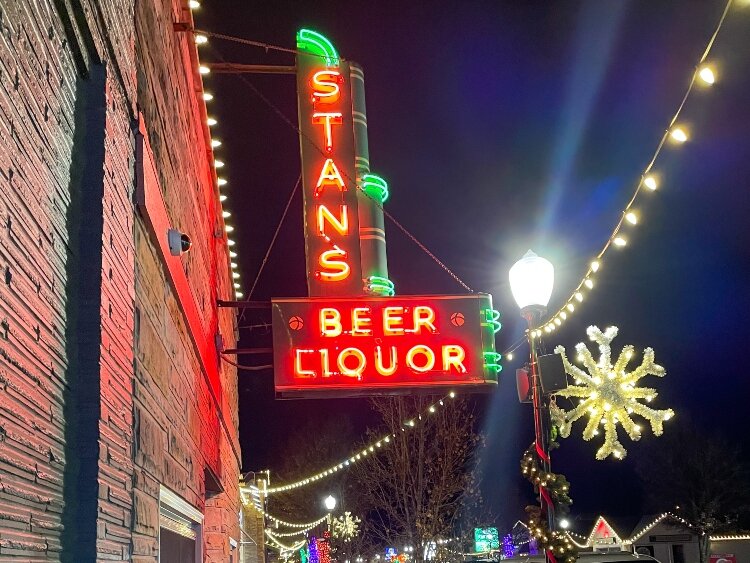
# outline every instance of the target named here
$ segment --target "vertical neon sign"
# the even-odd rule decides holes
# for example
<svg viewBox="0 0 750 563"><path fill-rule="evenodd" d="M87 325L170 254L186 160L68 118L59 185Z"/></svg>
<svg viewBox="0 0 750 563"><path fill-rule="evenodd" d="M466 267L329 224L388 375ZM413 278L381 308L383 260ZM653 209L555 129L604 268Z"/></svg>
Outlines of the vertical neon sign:
<svg viewBox="0 0 750 563"><path fill-rule="evenodd" d="M356 179L355 156L349 65L340 59L333 45L323 36L313 31L304 29L297 33L297 77L301 156L302 161L306 251L309 296L350 296L364 293L360 255L358 206Z"/></svg>

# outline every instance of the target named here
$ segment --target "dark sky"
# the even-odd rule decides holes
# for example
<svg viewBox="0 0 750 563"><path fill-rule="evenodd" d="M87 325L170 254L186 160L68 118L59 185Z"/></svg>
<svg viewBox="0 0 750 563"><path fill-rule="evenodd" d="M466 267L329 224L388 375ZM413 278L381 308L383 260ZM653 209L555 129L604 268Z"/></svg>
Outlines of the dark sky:
<svg viewBox="0 0 750 563"><path fill-rule="evenodd" d="M296 29L308 26L329 36L342 55L365 67L371 167L390 181L389 211L474 289L491 293L504 318L497 346L502 350L522 335L522 324L507 282L507 269L530 247L555 263L556 284L550 307L562 304L612 229L687 87L690 76L723 10L724 1L554 2L253 1L207 0L195 17L199 28L293 48ZM748 227L750 163L750 34L750 5L732 8L710 58L718 64L718 84L693 93L682 115L692 132L692 141L677 149L668 148L658 162L663 185L641 205L642 219L625 249L609 253L591 298L547 344L548 349L585 340L586 325L621 327L616 345L652 346L669 375L651 383L661 391L657 406L677 410L675 425L688 418L749 450L745 408L749 394L746 347L750 336L750 231ZM300 169L297 133L236 76L208 76L205 87L217 95L210 108L217 118L228 185L228 206L234 215L245 292L254 278ZM240 372L241 437L245 470L276 467L285 454L282 443L307 421L346 416L360 429L373 422L363 400L273 401L271 372ZM497 393L476 400L490 442L484 463L492 477L487 493L506 519L522 515L518 458L533 437L531 409L517 402L513 372L522 359L506 363ZM635 514L642 508L632 464L644 453L643 442L657 440L647 431L641 443L624 442L630 454L625 462L594 462L595 445L580 440L580 424L554 457L555 469L565 473L573 484L574 514L600 513ZM301 198L297 195L253 299L306 295ZM387 224L390 276L400 294L461 293L461 288L410 241ZM293 57L216 39L203 52L203 59L262 64L293 64ZM245 77L296 124L296 94L293 76L249 76ZM245 332L244 346L268 345L261 329ZM268 321L264 314L246 314L243 325Z"/></svg>

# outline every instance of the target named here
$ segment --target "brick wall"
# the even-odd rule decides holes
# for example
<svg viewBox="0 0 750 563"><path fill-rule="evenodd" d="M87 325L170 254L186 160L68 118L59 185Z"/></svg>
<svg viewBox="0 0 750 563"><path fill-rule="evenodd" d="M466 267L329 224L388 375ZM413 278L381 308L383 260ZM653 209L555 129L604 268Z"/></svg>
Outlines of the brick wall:
<svg viewBox="0 0 750 563"><path fill-rule="evenodd" d="M218 333L233 347L236 329L231 311L216 311L216 298L230 296L227 254L221 226L204 139L189 35L176 33L172 24L190 17L177 0L0 0L0 475L0 559L67 561L120 560L157 561L160 483L205 513L203 550L208 561L228 561L229 536L238 539L237 373L220 364L213 344ZM202 313L196 326L187 322L183 298L176 294L155 237L134 205L138 111L153 149L162 196L172 225L192 236L195 249L181 260L195 307Z"/></svg>

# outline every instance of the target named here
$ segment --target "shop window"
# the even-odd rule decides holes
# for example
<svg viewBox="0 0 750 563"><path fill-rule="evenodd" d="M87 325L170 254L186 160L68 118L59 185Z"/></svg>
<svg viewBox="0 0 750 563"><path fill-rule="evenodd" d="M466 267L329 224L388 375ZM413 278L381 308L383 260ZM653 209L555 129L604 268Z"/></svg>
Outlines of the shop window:
<svg viewBox="0 0 750 563"><path fill-rule="evenodd" d="M160 490L159 523L159 557L160 563L198 563L201 559L201 537L203 516L198 510L183 499L161 485Z"/></svg>

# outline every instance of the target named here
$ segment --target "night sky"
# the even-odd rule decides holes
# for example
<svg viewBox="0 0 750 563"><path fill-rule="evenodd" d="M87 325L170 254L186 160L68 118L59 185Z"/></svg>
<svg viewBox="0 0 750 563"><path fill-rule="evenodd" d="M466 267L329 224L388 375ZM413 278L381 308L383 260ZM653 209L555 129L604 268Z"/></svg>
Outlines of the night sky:
<svg viewBox="0 0 750 563"><path fill-rule="evenodd" d="M495 2L366 2L205 0L195 19L198 28L293 48L296 30L307 26L329 36L343 56L364 65L372 170L390 181L389 211L475 290L491 293L504 318L497 346L501 351L521 336L523 327L507 281L508 268L530 247L553 262L557 272L550 309L562 304L610 233L685 91L694 68L724 8L725 1ZM546 345L571 347L584 339L587 325L620 326L615 345L652 346L668 373L666 379L646 381L661 392L654 406L674 408L678 416L665 427L689 420L750 450L745 411L750 389L746 364L750 325L750 231L748 227L750 164L750 6L735 2L712 53L719 81L711 88L696 88L680 120L690 126L691 140L679 148L666 148L657 164L663 184L641 204L642 219L625 249L608 252L591 297ZM209 112L216 116L229 198L227 206L233 213L244 292L253 281L300 170L298 133L235 75L210 75L204 84L216 95ZM274 401L271 372L239 372L241 437L245 470L275 468L287 453L282 444L306 422L348 416L359 431L376 424L364 400ZM534 436L531 409L517 402L513 372L523 363L522 352L506 364L496 393L475 399L489 443L483 463L490 477L485 490L503 519L519 518L530 486L518 477L518 458ZM623 440L630 456L623 462L593 460L597 444L582 442L579 422L552 461L572 481L575 514L639 514L642 495L632 467L649 441L658 440L647 430L640 444ZM252 299L306 295L301 193L297 195ZM399 294L461 293L463 289L392 225L387 224L390 275ZM294 56L212 39L201 55L204 61L292 65ZM295 77L245 75L293 124L297 121ZM263 327L243 331L243 346L268 346ZM267 313L247 313L240 325L268 322Z"/></svg>

